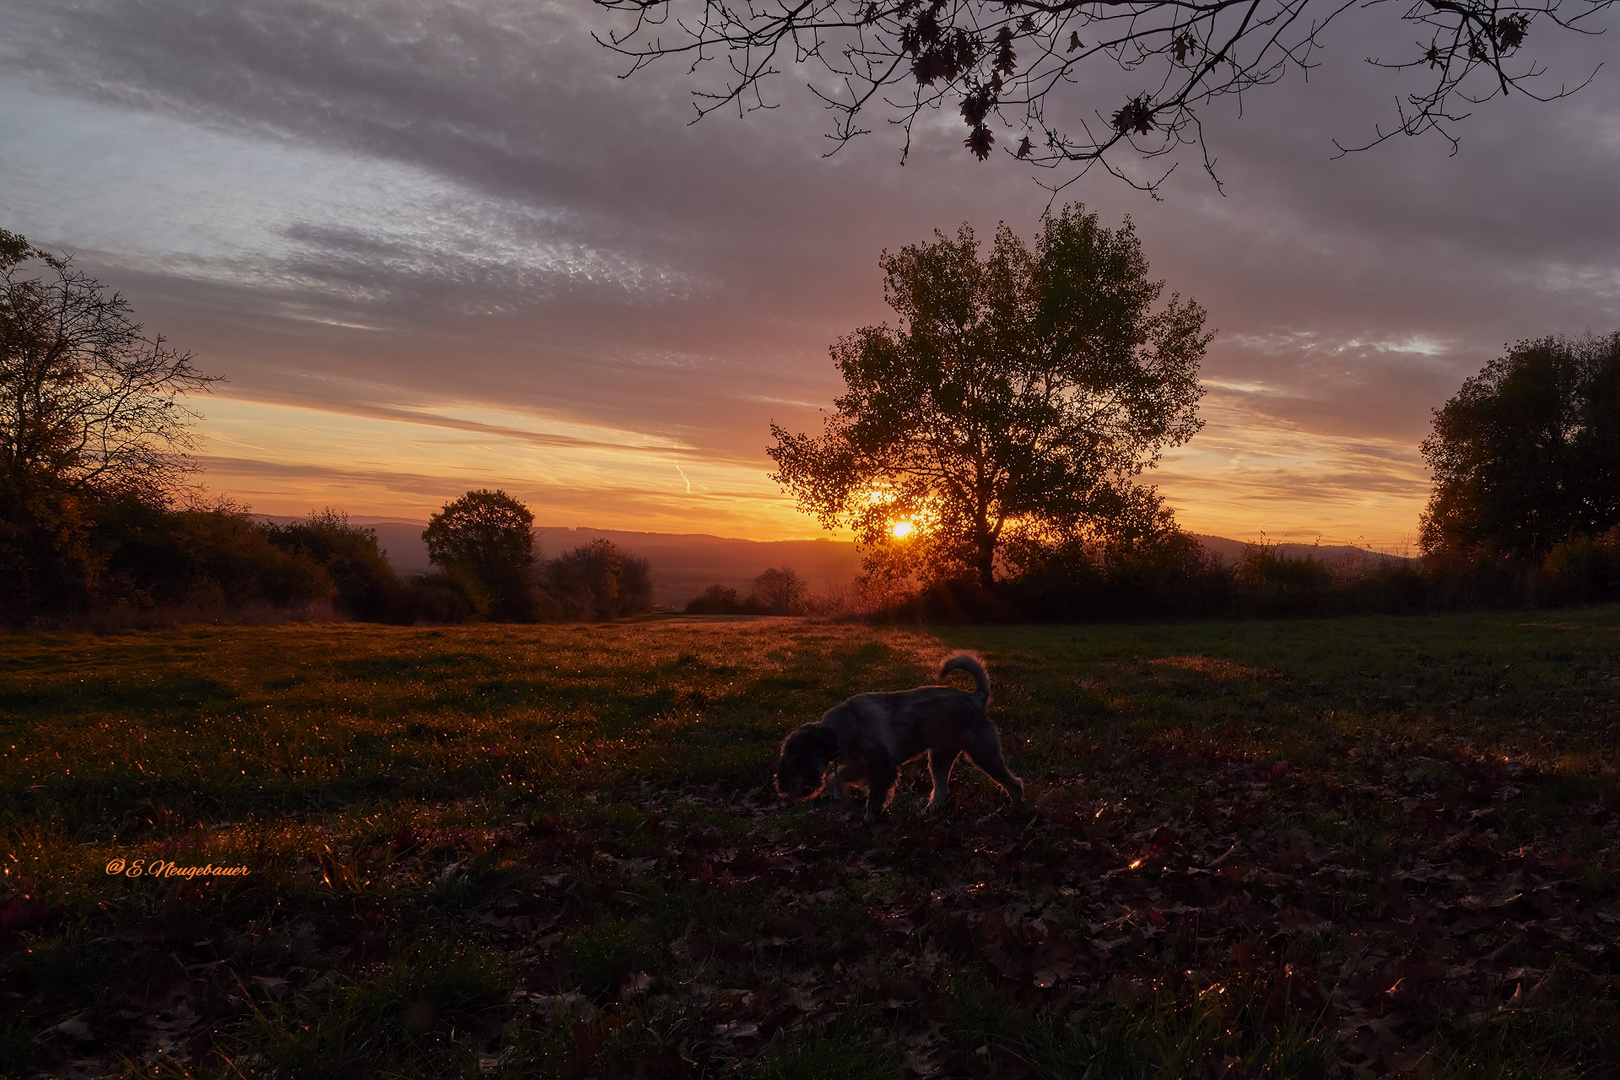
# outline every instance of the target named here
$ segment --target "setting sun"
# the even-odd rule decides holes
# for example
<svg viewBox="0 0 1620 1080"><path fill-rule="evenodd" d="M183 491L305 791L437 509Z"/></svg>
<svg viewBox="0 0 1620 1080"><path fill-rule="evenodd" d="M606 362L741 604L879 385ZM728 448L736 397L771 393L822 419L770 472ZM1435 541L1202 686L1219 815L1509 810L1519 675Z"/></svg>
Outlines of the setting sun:
<svg viewBox="0 0 1620 1080"><path fill-rule="evenodd" d="M909 537L914 531L915 526L910 520L900 520L891 524L890 529L891 534L894 538L901 539Z"/></svg>

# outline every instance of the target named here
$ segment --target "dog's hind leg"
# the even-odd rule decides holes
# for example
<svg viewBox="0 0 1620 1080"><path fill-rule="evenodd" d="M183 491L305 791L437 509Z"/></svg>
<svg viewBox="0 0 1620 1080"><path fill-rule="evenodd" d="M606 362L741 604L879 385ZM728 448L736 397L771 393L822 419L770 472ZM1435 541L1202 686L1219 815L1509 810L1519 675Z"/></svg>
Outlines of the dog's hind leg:
<svg viewBox="0 0 1620 1080"><path fill-rule="evenodd" d="M1023 790L1023 782L1010 772L1003 757L999 743L992 732L986 732L984 737L976 739L966 751L970 760L1004 789L1013 802L1014 811L1020 809Z"/></svg>
<svg viewBox="0 0 1620 1080"><path fill-rule="evenodd" d="M928 753L928 765L933 787L930 798L924 809L925 814L933 812L945 804L949 795L949 774L959 753L956 749L948 752L931 748Z"/></svg>

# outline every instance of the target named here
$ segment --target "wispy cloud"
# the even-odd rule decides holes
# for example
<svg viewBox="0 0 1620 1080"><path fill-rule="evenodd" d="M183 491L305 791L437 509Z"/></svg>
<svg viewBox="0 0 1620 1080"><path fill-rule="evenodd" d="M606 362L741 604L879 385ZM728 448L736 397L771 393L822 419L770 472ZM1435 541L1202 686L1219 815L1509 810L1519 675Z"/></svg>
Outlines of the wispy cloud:
<svg viewBox="0 0 1620 1080"><path fill-rule="evenodd" d="M813 520L801 516L750 461L729 461L633 433L536 416L518 417L479 407L480 420L462 415L454 404L436 408L356 407L339 410L221 397L206 402L206 429L210 435L202 460L210 489L246 499L260 512L294 514L330 504L358 513L425 516L471 487L500 487L528 501L543 524L568 524L578 514L604 528L664 528L684 532L700 521L710 530L722 523L764 539L810 538L819 532Z"/></svg>

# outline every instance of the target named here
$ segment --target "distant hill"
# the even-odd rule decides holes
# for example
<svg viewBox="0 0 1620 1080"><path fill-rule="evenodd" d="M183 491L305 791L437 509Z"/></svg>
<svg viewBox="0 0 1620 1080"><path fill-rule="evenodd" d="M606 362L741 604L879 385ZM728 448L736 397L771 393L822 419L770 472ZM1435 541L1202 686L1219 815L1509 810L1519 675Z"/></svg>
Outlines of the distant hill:
<svg viewBox="0 0 1620 1080"><path fill-rule="evenodd" d="M1379 561L1408 562L1407 557L1374 552L1351 545L1322 545L1295 543L1279 543L1272 545L1281 557L1296 560L1309 557L1332 565L1346 562ZM1224 565L1233 565L1241 559L1249 543L1216 536L1192 534L1200 544L1217 555Z"/></svg>
<svg viewBox="0 0 1620 1080"><path fill-rule="evenodd" d="M861 569L854 543L828 540L764 542L720 537L704 534L673 534L543 526L535 529L541 557L549 558L602 537L629 553L651 561L654 605L677 609L715 583L747 594L755 578L768 567L790 567L809 582L813 593L847 589ZM421 534L426 522L355 516L350 521L374 530L393 567L402 574L426 573L432 569ZM1275 545L1285 558L1311 557L1329 562L1400 557L1384 556L1349 545L1312 545L1291 543ZM1228 566L1240 560L1247 544L1226 538L1193 534ZM283 523L297 520L291 517L261 515L262 519Z"/></svg>
<svg viewBox="0 0 1620 1080"><path fill-rule="evenodd" d="M861 567L854 543L825 540L765 542L724 538L703 534L666 534L605 530L543 527L536 530L543 555L549 558L603 536L626 552L649 559L652 567L653 599L657 606L680 607L716 582L747 595L755 578L767 568L791 568L809 583L812 592L821 593L849 588Z"/></svg>

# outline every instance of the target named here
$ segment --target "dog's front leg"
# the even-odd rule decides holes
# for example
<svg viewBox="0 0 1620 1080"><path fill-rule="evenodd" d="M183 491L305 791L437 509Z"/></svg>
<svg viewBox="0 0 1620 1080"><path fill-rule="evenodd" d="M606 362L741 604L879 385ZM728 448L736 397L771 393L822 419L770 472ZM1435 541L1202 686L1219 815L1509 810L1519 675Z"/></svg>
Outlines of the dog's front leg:
<svg viewBox="0 0 1620 1080"><path fill-rule="evenodd" d="M894 767L872 767L868 774L869 790L865 818L866 824L875 824L881 814L897 780L898 774Z"/></svg>
<svg viewBox="0 0 1620 1080"><path fill-rule="evenodd" d="M843 770L841 762L835 760L831 766L832 777L831 781L833 801L841 809L845 800Z"/></svg>

